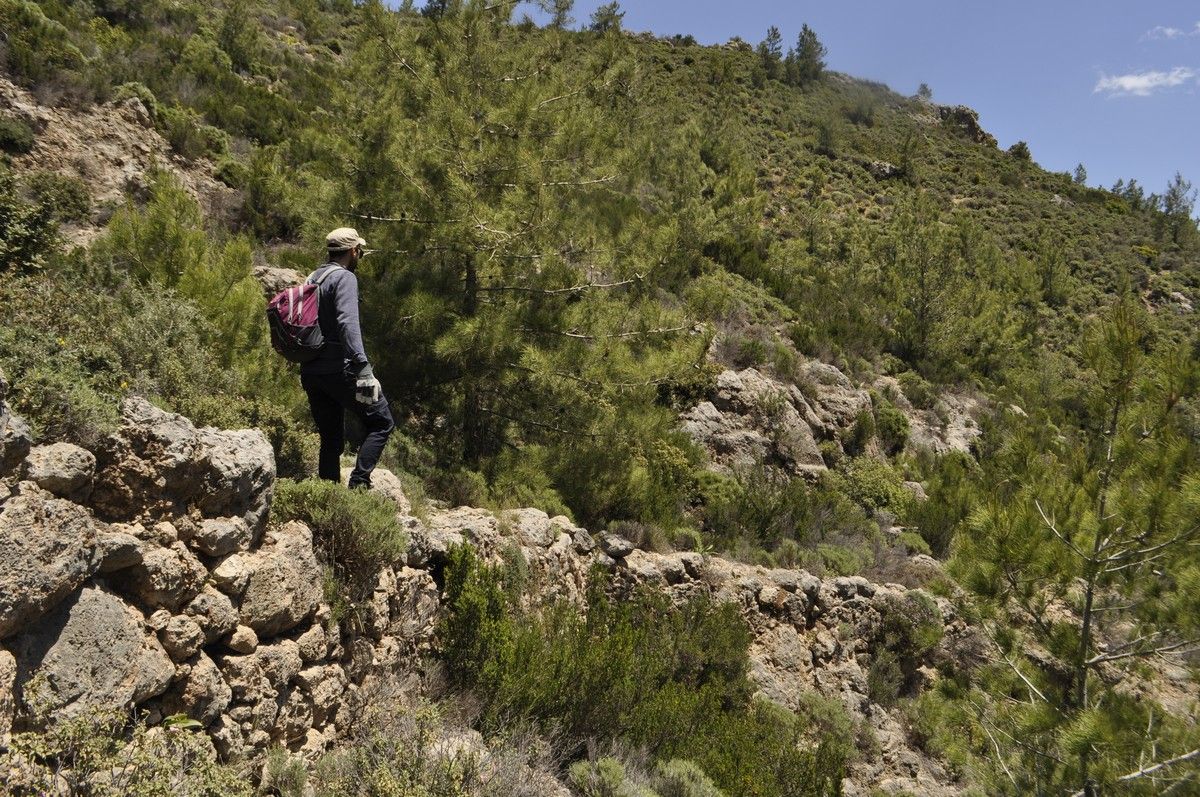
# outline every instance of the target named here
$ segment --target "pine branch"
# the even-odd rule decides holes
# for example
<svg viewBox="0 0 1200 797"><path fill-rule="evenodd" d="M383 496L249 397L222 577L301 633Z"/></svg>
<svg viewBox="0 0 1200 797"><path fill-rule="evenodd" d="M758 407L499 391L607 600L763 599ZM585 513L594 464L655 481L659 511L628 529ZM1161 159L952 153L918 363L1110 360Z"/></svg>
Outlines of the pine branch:
<svg viewBox="0 0 1200 797"><path fill-rule="evenodd" d="M1187 761L1200 758L1200 747L1189 752L1165 761L1160 762L1148 767L1141 768L1137 771L1124 775L1117 779L1116 783L1127 783L1147 776ZM1071 795L1071 797L1084 797L1086 790L1080 790Z"/></svg>
<svg viewBox="0 0 1200 797"><path fill-rule="evenodd" d="M1147 650L1132 650L1117 654L1102 654L1091 658L1086 663L1089 667L1101 663L1136 657L1147 657L1187 649L1183 652L1191 652L1200 648L1200 638L1194 638L1169 645ZM1156 634L1147 638L1153 638Z"/></svg>

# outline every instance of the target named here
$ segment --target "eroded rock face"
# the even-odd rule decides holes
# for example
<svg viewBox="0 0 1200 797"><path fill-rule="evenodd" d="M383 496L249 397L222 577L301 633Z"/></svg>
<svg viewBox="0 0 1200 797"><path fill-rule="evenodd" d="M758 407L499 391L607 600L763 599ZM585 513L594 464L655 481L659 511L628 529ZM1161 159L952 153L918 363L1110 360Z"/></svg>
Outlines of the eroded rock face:
<svg viewBox="0 0 1200 797"><path fill-rule="evenodd" d="M76 589L98 569L100 561L97 550L97 532L94 520L82 506L54 497L29 481L21 484L20 493L0 506L0 638L7 637L42 616Z"/></svg>
<svg viewBox="0 0 1200 797"><path fill-rule="evenodd" d="M154 635L147 633L143 614L115 594L99 586L86 586L29 629L6 642L17 663L17 690L26 706L33 697L25 692L35 677L39 692L36 697L50 706L52 715L58 717L73 716L90 707L112 708L140 703L165 691L174 676L175 668L168 655Z"/></svg>
<svg viewBox="0 0 1200 797"><path fill-rule="evenodd" d="M814 425L823 431L824 426L802 393L796 387L771 380L755 369L750 368L739 372L727 370L719 374L713 396L681 415L684 429L699 443L709 450L715 469L728 472L762 463L776 465L794 474L817 473L825 469L814 431Z"/></svg>

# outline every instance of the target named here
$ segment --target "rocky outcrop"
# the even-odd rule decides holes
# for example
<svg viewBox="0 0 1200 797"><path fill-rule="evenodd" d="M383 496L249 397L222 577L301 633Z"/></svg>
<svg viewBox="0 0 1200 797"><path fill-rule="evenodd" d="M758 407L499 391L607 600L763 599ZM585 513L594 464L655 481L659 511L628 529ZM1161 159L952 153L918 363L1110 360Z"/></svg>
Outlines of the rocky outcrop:
<svg viewBox="0 0 1200 797"><path fill-rule="evenodd" d="M826 426L798 387L770 380L754 368L738 372L726 370L718 376L714 392L710 397L682 415L683 427L690 436L710 451L715 469L728 472L761 462L778 466L794 474L815 473L826 469L813 431L815 427L824 433Z"/></svg>
<svg viewBox="0 0 1200 797"><path fill-rule="evenodd" d="M978 112L966 106L959 105L957 106L937 106L938 114L942 124L960 133L973 142L995 148L997 144L996 138L983 129L979 122Z"/></svg>
<svg viewBox="0 0 1200 797"><path fill-rule="evenodd" d="M45 103L0 75L0 109L25 121L37 133L32 151L12 158L14 171L27 174L40 169L80 179L88 191L94 210L91 218L65 226L63 236L73 244L88 244L99 232L112 208L125 204L130 193L143 194L149 189L156 171L164 170L176 176L186 191L199 200L210 218L224 213L234 202L235 192L213 177L213 166L206 161L188 161L178 156L155 128L148 109L135 96L85 108L67 108Z"/></svg>

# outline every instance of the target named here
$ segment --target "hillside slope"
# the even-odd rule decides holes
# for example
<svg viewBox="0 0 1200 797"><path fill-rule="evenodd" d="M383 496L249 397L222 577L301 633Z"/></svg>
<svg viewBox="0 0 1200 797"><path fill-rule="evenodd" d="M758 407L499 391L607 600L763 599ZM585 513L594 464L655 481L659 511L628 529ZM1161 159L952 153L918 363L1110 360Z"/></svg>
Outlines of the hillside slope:
<svg viewBox="0 0 1200 797"><path fill-rule="evenodd" d="M775 764L741 774L780 778L788 765L802 768L814 794L831 759L811 729L838 726L853 783L865 789L977 788L987 793L1071 792L1197 748L1194 640L1199 636L1195 515L1200 509L1200 243L1189 186L1182 180L1154 195L1131 183L1100 191L1039 168L1024 146L1001 152L968 107L947 107L836 73L797 78L740 40L714 47L610 29L573 31L513 20L511 3L433 3L425 12L330 0L231 0L221 3L0 0L4 79L0 84L0 306L0 364L14 383L8 403L31 423L34 440L99 450L122 426L121 403L138 396L207 426L262 431L281 477L311 476L315 441L296 376L268 347L262 284L280 285L313 268L327 229L355 225L377 249L360 271L367 350L401 424L383 459L411 494L496 515L529 507L632 543L624 562L721 554L734 581L801 567L826 583L857 577L932 589L988 654L917 662L911 630L824 626L807 614L782 649L750 649L757 687L794 712L749 709L726 727L793 742ZM631 773L735 743L729 736L677 737L632 708L608 740ZM454 684L514 699L513 718L546 728L587 713L521 686L501 661L485 661ZM717 660L720 687L681 689L673 709L703 716L704 699L743 705L745 685ZM824 676L773 692L773 669L832 647L836 674ZM1188 757L1122 788L1190 789ZM551 639L571 622L548 610L513 622ZM739 775L717 758L702 768L729 788ZM496 740L496 719L485 712L465 721ZM772 792L743 780L739 794ZM872 775L878 744L889 754Z"/></svg>

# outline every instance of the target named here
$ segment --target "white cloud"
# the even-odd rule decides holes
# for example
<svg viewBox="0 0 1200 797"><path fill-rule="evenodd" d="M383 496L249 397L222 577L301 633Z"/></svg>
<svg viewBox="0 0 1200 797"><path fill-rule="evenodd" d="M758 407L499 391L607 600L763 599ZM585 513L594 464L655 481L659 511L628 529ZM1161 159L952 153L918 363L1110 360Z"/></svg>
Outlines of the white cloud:
<svg viewBox="0 0 1200 797"><path fill-rule="evenodd" d="M1106 93L1112 96L1130 95L1139 96L1148 96L1157 91L1182 85L1195 80L1197 76L1196 70L1186 67L1176 67L1167 72L1155 70L1114 76L1102 75L1094 88L1094 93Z"/></svg>
<svg viewBox="0 0 1200 797"><path fill-rule="evenodd" d="M1166 26L1158 26L1148 31L1142 36L1142 40L1172 40L1187 37L1200 36L1200 22L1198 22L1189 30Z"/></svg>

